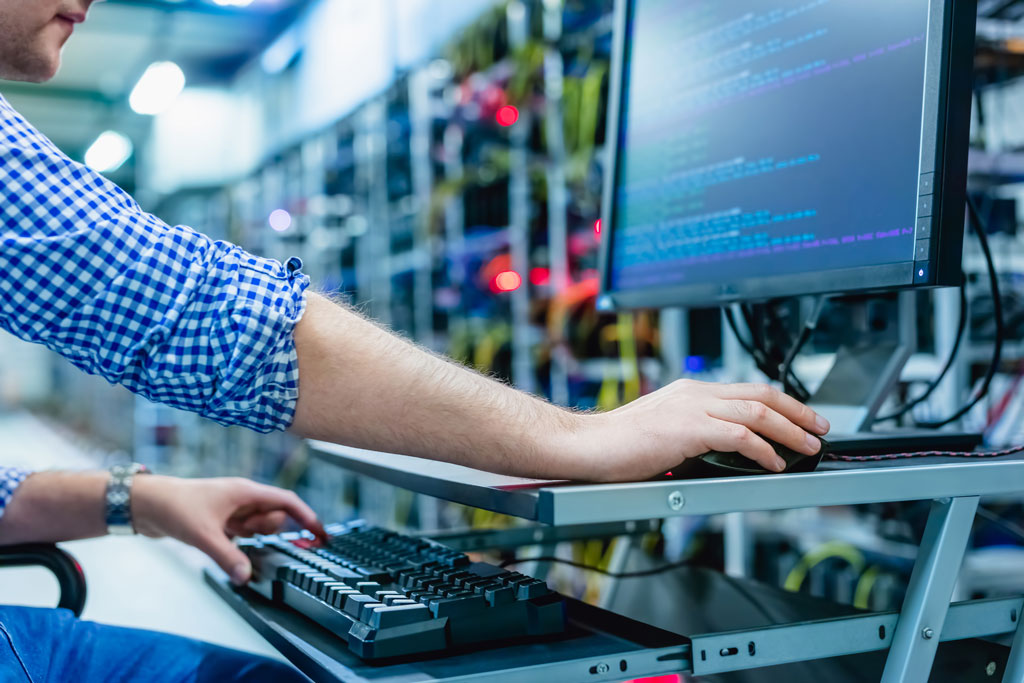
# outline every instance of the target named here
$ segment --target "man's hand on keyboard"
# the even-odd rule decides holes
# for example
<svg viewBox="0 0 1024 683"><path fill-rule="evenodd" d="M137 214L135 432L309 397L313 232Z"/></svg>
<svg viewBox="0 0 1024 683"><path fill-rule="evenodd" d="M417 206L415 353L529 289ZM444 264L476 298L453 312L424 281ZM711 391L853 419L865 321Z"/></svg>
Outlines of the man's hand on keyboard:
<svg viewBox="0 0 1024 683"><path fill-rule="evenodd" d="M324 535L322 526L313 510L292 492L239 478L183 479L151 475L135 478L132 503L132 510L135 528L139 533L152 537L169 536L194 546L209 555L236 583L241 584L249 579L251 568L249 560L230 539L234 536L250 536L254 534L271 534L281 530L288 516L316 534Z"/></svg>

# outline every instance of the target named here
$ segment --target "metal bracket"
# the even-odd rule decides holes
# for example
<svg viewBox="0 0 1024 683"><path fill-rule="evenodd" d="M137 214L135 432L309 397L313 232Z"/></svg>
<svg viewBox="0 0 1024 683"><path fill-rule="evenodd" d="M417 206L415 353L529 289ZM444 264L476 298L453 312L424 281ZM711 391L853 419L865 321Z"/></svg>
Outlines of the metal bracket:
<svg viewBox="0 0 1024 683"><path fill-rule="evenodd" d="M900 612L888 612L813 621L748 630L692 636L693 673L699 676L887 649L893 643ZM1024 607L1024 596L957 603L949 607L946 626L934 640L938 642L994 635L1013 631L1017 626L1015 617Z"/></svg>
<svg viewBox="0 0 1024 683"><path fill-rule="evenodd" d="M898 621L882 678L882 683L908 683L914 681L927 682L938 645L941 638L950 600L963 558L979 501L977 496L934 500Z"/></svg>

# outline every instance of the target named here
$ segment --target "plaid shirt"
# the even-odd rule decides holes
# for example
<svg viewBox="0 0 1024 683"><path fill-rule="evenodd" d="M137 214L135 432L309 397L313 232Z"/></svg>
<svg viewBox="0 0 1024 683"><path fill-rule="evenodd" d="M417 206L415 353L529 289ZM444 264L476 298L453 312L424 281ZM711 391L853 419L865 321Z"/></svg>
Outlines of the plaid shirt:
<svg viewBox="0 0 1024 683"><path fill-rule="evenodd" d="M301 262L292 258L287 265L251 255L235 245L213 240L184 226L172 227L140 209L133 199L105 177L68 158L28 123L0 95L0 327L25 340L43 344L86 372L122 385L148 399L198 413L224 425L241 425L264 433L290 426L298 393L298 366L292 331L304 311L308 278L300 272ZM0 469L0 513L24 473Z"/></svg>

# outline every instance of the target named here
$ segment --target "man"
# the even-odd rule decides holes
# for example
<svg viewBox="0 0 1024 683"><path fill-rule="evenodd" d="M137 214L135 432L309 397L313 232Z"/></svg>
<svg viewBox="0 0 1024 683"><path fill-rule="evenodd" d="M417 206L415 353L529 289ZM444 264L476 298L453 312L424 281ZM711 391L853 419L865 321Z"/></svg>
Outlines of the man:
<svg viewBox="0 0 1024 683"><path fill-rule="evenodd" d="M505 474L602 482L648 478L709 450L738 451L773 471L784 467L765 438L808 454L816 453L829 424L808 408L766 386L678 382L608 414L581 414L558 408L428 353L384 331L349 310L307 291L308 281L294 259L285 266L146 214L124 192L93 171L67 158L0 99L0 326L24 339L47 345L80 367L156 401L191 410L224 424L240 424L259 431L287 429L300 436L446 461ZM171 535L204 549L241 583L250 567L229 542L229 535L275 529L287 513L306 526L319 529L311 511L288 494L237 480L185 481L144 475L135 479L131 508L135 529L148 535ZM129 678L137 661L123 651L143 651L158 661L203 647L149 634L116 632L72 620L56 611L0 610L0 666L35 678L21 651L26 642L61 643L62 660L95 677L76 675L77 681ZM0 503L8 501L0 526L0 542L77 538L102 534L103 498L110 481L106 474L20 473L0 473ZM0 0L0 78L42 82L52 77L59 67L61 48L87 14L93 0ZM248 661L220 651L214 657L191 655L174 661L199 668L207 661ZM175 675L148 669L137 676L149 680L176 680ZM91 648L76 647L77 634L87 632ZM135 646L109 649L113 639Z"/></svg>

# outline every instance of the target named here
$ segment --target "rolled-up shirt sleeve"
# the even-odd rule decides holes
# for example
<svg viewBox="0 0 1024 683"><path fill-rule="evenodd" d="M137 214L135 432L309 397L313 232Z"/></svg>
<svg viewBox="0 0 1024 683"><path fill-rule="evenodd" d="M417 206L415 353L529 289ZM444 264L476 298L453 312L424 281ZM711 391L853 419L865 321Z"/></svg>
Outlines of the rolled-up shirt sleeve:
<svg viewBox="0 0 1024 683"><path fill-rule="evenodd" d="M243 426L263 432L288 428L293 420L298 394L298 364L292 333L305 308L305 293L309 282L296 258L284 265L274 260L257 257L232 244L213 240L185 226L170 226L142 210L130 196L101 175L65 156L0 98L0 326L22 339L46 345L86 372L105 378L153 401L195 412L222 424Z"/></svg>
<svg viewBox="0 0 1024 683"><path fill-rule="evenodd" d="M0 517L2 517L8 504L13 496L18 487L31 472L21 469L5 467L0 467Z"/></svg>

